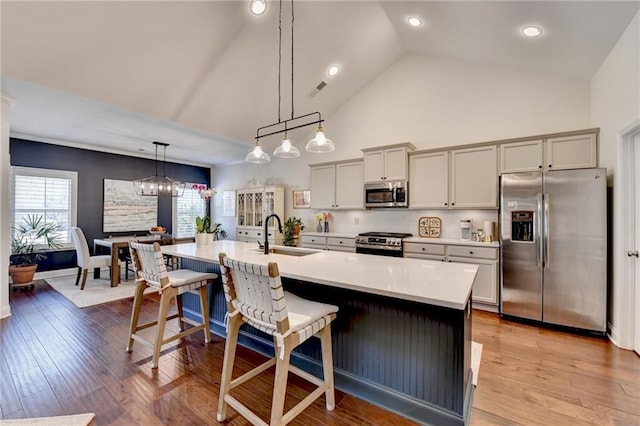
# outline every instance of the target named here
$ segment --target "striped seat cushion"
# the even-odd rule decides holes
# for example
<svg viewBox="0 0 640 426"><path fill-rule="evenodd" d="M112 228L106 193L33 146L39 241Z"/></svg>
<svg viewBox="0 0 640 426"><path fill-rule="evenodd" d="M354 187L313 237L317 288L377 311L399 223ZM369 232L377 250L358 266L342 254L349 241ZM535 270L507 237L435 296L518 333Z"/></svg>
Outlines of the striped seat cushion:
<svg viewBox="0 0 640 426"><path fill-rule="evenodd" d="M289 292L284 291L284 298L288 314L290 329L292 333L298 332L310 326L312 326L305 332L310 333L304 340L314 334L331 321L330 314L338 312L338 307L333 305L317 302L307 300ZM253 326L273 336L276 332L276 326L245 315L246 321Z"/></svg>

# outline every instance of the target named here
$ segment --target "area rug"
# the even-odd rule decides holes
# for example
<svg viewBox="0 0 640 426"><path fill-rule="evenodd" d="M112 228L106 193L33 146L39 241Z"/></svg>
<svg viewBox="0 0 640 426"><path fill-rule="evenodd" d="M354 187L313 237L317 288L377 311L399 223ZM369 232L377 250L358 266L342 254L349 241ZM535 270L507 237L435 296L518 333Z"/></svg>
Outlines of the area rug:
<svg viewBox="0 0 640 426"><path fill-rule="evenodd" d="M13 426L84 426L93 425L94 423L95 413L86 413L84 414L79 414L64 416L17 419L4 419L0 420L0 425Z"/></svg>
<svg viewBox="0 0 640 426"><path fill-rule="evenodd" d="M103 278L98 279L88 278L84 290L80 290L80 284L75 286L76 276L74 275L49 278L45 281L56 290L80 308L96 305L122 299L133 298L135 290L135 283L133 280L120 282L117 287L111 287L108 275Z"/></svg>
<svg viewBox="0 0 640 426"><path fill-rule="evenodd" d="M479 369L481 360L483 345L479 343L472 341L471 356L471 368L473 372L473 377L472 381L474 386L477 386Z"/></svg>

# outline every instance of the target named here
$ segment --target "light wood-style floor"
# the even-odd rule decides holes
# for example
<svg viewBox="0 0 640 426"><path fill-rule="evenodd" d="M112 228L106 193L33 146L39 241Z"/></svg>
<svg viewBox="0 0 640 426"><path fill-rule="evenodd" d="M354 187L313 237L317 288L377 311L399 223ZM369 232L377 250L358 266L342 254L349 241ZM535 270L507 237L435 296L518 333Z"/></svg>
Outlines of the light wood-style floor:
<svg viewBox="0 0 640 426"><path fill-rule="evenodd" d="M31 292L10 291L12 316L0 321L0 418L19 418L95 412L97 425L198 425L217 424L215 416L224 341L216 336L211 344L203 345L200 332L164 352L157 372L150 369L150 350L136 343L132 355L124 351L132 300L119 301L80 310L44 282L39 281ZM471 420L471 425L640 425L640 358L633 352L618 349L607 340L580 336L504 321L497 315L474 310L473 339L483 345L483 354ZM326 412L323 397L291 423L299 425L401 425L414 423L337 390L335 412ZM264 419L268 418L272 379L268 372L239 389L238 398L252 402ZM291 375L287 409L303 398L311 386ZM264 357L239 347L236 372L245 371L262 361ZM143 306L143 320L155 317L158 299L148 296ZM230 409L228 425L248 424Z"/></svg>

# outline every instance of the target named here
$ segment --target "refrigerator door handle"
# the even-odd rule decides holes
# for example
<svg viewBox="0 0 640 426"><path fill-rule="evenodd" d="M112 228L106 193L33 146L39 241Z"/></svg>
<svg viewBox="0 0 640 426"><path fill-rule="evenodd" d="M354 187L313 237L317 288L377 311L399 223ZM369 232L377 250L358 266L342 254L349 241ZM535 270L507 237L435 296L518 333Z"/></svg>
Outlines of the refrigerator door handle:
<svg viewBox="0 0 640 426"><path fill-rule="evenodd" d="M536 266L541 268L541 264L543 256L542 231L542 218L543 194L538 192L537 197L537 210L535 213L534 231L534 235L536 247Z"/></svg>
<svg viewBox="0 0 640 426"><path fill-rule="evenodd" d="M549 194L544 192L543 197L544 219L543 227L544 249L544 268L549 270L549 256L550 249L549 238Z"/></svg>

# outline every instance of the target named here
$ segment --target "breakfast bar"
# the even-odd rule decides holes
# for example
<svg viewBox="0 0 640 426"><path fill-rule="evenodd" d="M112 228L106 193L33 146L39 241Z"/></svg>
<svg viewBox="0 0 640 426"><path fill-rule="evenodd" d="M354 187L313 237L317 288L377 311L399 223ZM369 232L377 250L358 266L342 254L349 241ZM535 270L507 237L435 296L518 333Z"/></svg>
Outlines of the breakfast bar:
<svg viewBox="0 0 640 426"><path fill-rule="evenodd" d="M230 258L253 263L277 262L285 289L302 297L339 306L338 316L332 328L335 384L339 389L422 423L444 425L460 425L468 422L473 394L471 363L471 290L479 266L417 259L381 257L371 255L273 246L271 253L265 254L254 244L227 240L200 247L195 244L162 246L163 254L182 258L184 266L194 270L219 272L218 254L224 251ZM312 338L292 354L292 363L313 374L321 375L319 342ZM222 287L213 285L210 289L211 328L214 333L225 337L224 319L226 308ZM274 353L271 338L248 326L244 326L240 343L266 354ZM185 315L200 316L197 294L186 294L183 303Z"/></svg>

